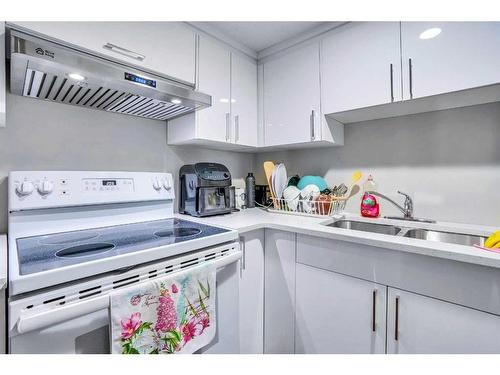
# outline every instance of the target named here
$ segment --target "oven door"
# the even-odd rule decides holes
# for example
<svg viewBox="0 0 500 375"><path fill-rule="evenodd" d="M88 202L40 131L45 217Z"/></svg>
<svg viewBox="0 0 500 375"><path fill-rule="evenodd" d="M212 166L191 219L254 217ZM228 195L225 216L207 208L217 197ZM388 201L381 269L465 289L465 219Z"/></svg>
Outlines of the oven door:
<svg viewBox="0 0 500 375"><path fill-rule="evenodd" d="M15 354L47 354L51 353L64 354L87 354L110 353L109 324L109 295L101 295L71 304L65 304L37 314L30 314L29 309L19 312L9 304L10 319L9 346L9 352ZM217 269L216 283L217 287L216 301L217 317L217 327L215 339L208 345L201 349L196 353L212 353L216 354L239 353L239 306L237 302L239 298L239 253L237 258L233 255L233 259L224 259L226 263L232 261ZM24 305L30 302L24 300ZM209 261L215 263L218 261Z"/></svg>

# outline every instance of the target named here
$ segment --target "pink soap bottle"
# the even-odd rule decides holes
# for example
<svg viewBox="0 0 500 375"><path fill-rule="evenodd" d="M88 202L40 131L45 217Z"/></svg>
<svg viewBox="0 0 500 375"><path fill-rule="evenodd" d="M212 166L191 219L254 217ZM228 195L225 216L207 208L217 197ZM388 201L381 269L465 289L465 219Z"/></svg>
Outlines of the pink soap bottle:
<svg viewBox="0 0 500 375"><path fill-rule="evenodd" d="M374 218L379 217L380 213L380 207L376 197L372 194L368 193L368 192L377 190L377 186L373 179L374 178L370 174L363 186L364 193L361 201L360 212L363 217L370 217Z"/></svg>

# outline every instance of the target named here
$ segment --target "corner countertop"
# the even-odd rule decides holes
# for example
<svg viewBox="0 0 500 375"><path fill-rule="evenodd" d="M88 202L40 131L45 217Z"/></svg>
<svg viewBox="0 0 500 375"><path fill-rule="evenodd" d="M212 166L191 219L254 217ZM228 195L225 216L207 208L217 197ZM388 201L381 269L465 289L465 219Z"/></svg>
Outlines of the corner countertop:
<svg viewBox="0 0 500 375"><path fill-rule="evenodd" d="M4 234L0 234L0 290L6 287L7 279L7 236Z"/></svg>
<svg viewBox="0 0 500 375"><path fill-rule="evenodd" d="M237 230L241 234L254 230L267 228L292 232L335 240L339 240L404 252L423 255L497 268L500 268L500 255L470 246L459 245L367 232L331 227L325 225L341 218L383 224L387 224L410 227L487 236L499 228L474 225L443 222L431 223L433 224L379 218L375 219L369 219L356 215L348 213L330 218L320 218L274 213L258 208L253 208L226 215L198 218L180 214L176 215L183 219L202 222L209 225L220 226Z"/></svg>

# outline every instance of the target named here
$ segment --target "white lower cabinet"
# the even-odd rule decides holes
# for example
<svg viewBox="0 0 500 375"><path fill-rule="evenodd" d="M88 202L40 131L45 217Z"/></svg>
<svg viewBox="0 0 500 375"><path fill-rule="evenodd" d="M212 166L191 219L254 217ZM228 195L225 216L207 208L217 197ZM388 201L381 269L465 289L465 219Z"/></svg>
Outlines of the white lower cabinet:
<svg viewBox="0 0 500 375"><path fill-rule="evenodd" d="M380 354L385 353L386 319L386 286L297 263L296 268L295 352L308 354L325 353L347 353Z"/></svg>
<svg viewBox="0 0 500 375"><path fill-rule="evenodd" d="M240 352L243 354L263 354L264 332L264 230L259 230L242 234L240 237L240 245L243 252L243 257L241 261L240 276Z"/></svg>
<svg viewBox="0 0 500 375"><path fill-rule="evenodd" d="M295 233L266 229L265 232L265 279L264 340L264 352L269 353L290 354L294 353L295 299L295 287L296 237Z"/></svg>
<svg viewBox="0 0 500 375"><path fill-rule="evenodd" d="M412 354L416 353L423 354L445 354L462 353L466 354L479 353L500 353L500 316L495 315L447 302L413 293L408 292L393 288L388 288L387 343L387 352L393 354Z"/></svg>

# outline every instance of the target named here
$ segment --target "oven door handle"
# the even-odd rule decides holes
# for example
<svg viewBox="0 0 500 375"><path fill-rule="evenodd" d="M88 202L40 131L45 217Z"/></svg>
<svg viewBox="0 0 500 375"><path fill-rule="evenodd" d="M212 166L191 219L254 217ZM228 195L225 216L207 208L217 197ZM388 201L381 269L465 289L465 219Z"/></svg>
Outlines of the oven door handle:
<svg viewBox="0 0 500 375"><path fill-rule="evenodd" d="M58 307L57 309L48 310L30 314L25 316L21 315L17 322L17 331L21 334L48 327L52 325L60 323L88 314L104 309L109 308L110 298L110 294L107 293L100 296L94 297L85 301L81 301ZM212 266L218 269L241 259L242 255L241 249L232 253L216 259L202 264L180 270L180 272L187 272L201 267ZM172 275L178 272L167 274Z"/></svg>
<svg viewBox="0 0 500 375"><path fill-rule="evenodd" d="M21 334L47 327L57 323L66 321L110 307L109 306L109 294L105 294L105 295L93 298L87 301L83 301L75 303L52 310L45 311L24 317L20 317L17 323L17 331Z"/></svg>

